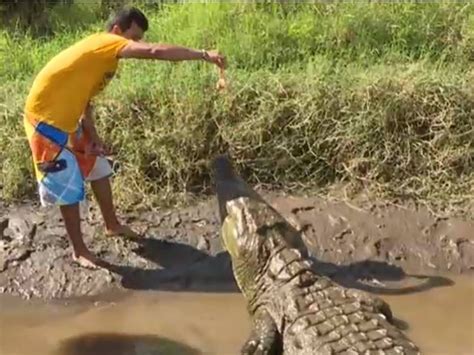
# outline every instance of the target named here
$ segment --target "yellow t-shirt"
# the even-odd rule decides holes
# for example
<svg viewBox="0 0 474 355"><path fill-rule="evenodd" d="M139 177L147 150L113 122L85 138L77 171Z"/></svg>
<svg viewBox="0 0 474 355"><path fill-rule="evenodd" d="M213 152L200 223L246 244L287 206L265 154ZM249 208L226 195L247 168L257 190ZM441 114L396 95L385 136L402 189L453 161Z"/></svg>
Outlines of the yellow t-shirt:
<svg viewBox="0 0 474 355"><path fill-rule="evenodd" d="M88 101L103 89L113 77L117 68L118 60L117 54L130 40L110 33L98 33L87 37L56 55L40 72L35 79L26 100L25 111L27 115L31 115L35 120L47 123L67 132L71 133L77 130L79 120L86 107Z"/></svg>

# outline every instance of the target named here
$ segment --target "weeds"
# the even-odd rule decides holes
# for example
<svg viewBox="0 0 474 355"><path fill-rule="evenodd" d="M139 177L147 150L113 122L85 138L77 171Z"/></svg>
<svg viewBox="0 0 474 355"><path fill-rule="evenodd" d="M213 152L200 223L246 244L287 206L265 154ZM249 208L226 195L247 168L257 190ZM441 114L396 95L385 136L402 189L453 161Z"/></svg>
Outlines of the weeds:
<svg viewBox="0 0 474 355"><path fill-rule="evenodd" d="M122 62L119 75L97 101L98 128L115 147L120 168L114 184L115 194L122 205L172 202L186 194L207 192L209 184L209 160L217 153L229 151L248 180L285 188L323 189L342 183L355 193L362 190L383 198L408 197L421 201L469 202L474 196L474 91L472 62L474 55L474 12L471 4L434 4L289 4L283 5L241 4L206 4L164 5L148 14L152 23L148 40L182 44L199 48L218 48L229 57L229 90L220 95L213 87L218 77L216 69L202 63L161 63L132 60ZM6 50L1 53L0 146L1 175L0 193L6 201L32 196L35 190L30 157L21 122L23 102L33 76L51 56L83 36L101 28L101 23L92 21L87 27L70 28L58 20L56 36L41 40L4 31L0 39Z"/></svg>

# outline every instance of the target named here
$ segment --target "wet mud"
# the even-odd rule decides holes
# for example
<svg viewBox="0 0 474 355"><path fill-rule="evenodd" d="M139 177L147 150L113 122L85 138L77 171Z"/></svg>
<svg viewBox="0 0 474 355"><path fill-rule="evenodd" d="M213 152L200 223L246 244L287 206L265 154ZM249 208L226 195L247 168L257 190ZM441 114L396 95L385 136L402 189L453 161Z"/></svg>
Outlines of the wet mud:
<svg viewBox="0 0 474 355"><path fill-rule="evenodd" d="M105 237L100 214L93 203L82 207L82 227L87 246L110 265L106 269L92 270L81 267L73 262L69 243L58 211L54 209L43 209L31 204L0 209L0 292L25 298L56 299L95 296L115 290L143 290L221 292L237 292L232 273L230 261L220 242L216 201L212 198L183 209L125 213L120 217L140 234L139 238ZM435 287L449 286L452 282L441 274L472 274L474 270L474 221L468 216L445 217L435 216L425 209L379 203L358 203L326 200L321 198L289 196L267 193L265 198L302 232L318 272L329 276L342 284L380 294L398 294L419 292Z"/></svg>

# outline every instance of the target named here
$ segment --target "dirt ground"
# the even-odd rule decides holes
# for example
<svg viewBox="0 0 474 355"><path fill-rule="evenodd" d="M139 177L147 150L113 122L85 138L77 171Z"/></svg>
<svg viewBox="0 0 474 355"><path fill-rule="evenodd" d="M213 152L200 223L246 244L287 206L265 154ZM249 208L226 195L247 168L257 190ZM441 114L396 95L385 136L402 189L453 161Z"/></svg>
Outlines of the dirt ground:
<svg viewBox="0 0 474 355"><path fill-rule="evenodd" d="M94 204L83 206L83 229L87 246L111 265L108 269L92 270L81 268L72 261L71 250L57 209L43 209L31 203L18 206L0 207L0 292L30 298L54 299L93 296L116 290L155 290L236 291L236 286L232 274L230 261L220 242L216 201L212 198L183 209L175 210L160 210L141 213L127 213L120 217L143 236L135 240L104 236L100 216ZM420 291L429 288L450 285L448 274L474 273L474 220L469 217L456 216L436 217L426 209L384 203L335 201L314 197L301 197L265 192L263 196L279 210L304 233L304 237L314 259L316 271L330 276L342 284L381 294L395 294Z"/></svg>

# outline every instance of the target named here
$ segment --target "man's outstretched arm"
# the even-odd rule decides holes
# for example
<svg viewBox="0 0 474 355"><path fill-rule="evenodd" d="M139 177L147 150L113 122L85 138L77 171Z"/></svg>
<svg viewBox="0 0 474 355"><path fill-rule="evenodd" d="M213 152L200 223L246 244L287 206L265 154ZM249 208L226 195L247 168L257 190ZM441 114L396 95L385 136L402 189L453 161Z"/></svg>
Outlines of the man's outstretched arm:
<svg viewBox="0 0 474 355"><path fill-rule="evenodd" d="M147 44L149 43L131 41L119 52L118 57L123 58L152 59L171 61L202 60L215 64L222 68L225 67L225 57L214 51L202 51L175 45L163 44Z"/></svg>

